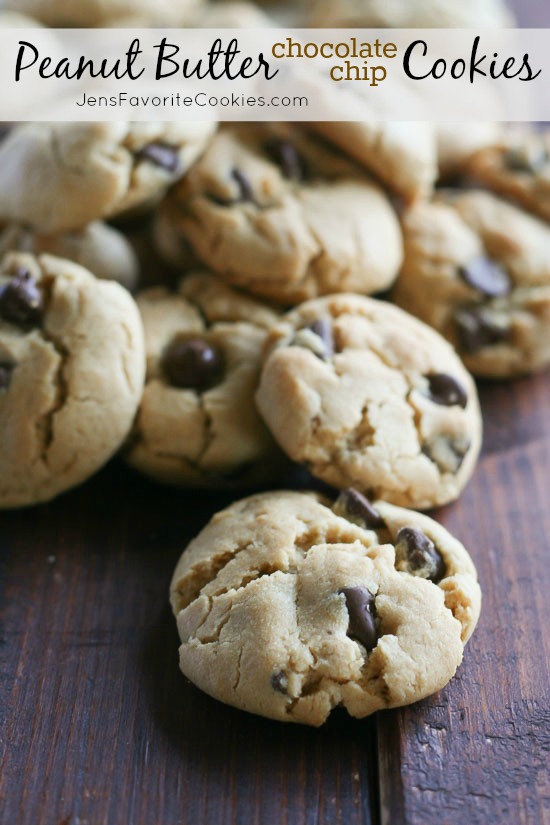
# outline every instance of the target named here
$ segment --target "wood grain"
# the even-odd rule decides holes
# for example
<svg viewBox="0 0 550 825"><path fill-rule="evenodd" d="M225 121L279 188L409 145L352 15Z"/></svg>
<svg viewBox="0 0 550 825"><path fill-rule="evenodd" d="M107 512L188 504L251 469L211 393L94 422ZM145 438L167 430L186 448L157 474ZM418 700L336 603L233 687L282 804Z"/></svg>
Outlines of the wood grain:
<svg viewBox="0 0 550 825"><path fill-rule="evenodd" d="M322 731L283 726L232 710L209 699L184 680L177 667L177 633L167 605L167 587L175 563L186 542L227 499L222 496L186 494L147 483L115 463L89 484L49 505L25 512L0 515L0 548L2 563L2 606L0 696L3 732L0 747L0 822L22 825L107 825L277 822L300 825L319 823L371 823L371 806L377 811L376 758L373 720L356 723L338 714Z"/></svg>
<svg viewBox="0 0 550 825"><path fill-rule="evenodd" d="M435 515L469 547L478 568L484 597L481 623L466 650L463 666L449 686L438 695L411 708L381 715L378 721L381 798L387 801L381 823L456 823L461 820L473 825L492 822L532 824L550 822L550 681L548 671L550 640L550 571L550 376L481 388L486 426L485 449L475 477L461 501ZM392 795L396 777L396 766L400 766L401 797Z"/></svg>

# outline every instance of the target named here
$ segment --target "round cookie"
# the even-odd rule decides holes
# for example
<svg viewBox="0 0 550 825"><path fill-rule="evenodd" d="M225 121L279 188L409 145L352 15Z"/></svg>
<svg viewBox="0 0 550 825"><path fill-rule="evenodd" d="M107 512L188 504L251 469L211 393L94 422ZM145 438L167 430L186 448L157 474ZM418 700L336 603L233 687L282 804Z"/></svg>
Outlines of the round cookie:
<svg viewBox="0 0 550 825"><path fill-rule="evenodd" d="M159 200L171 183L178 179L203 150L215 127L208 123L118 122L48 123L30 123L13 130L0 145L0 220L22 223L49 234L79 229L95 219L114 216L150 206Z"/></svg>
<svg viewBox="0 0 550 825"><path fill-rule="evenodd" d="M357 168L330 148L301 130L287 125L248 124L218 132L203 156L171 193L161 210L157 235L161 252L175 264L188 262L190 250L226 281L283 304L294 304L316 295L345 290L368 293L385 289L393 282L402 261L401 229L394 211L385 193Z"/></svg>
<svg viewBox="0 0 550 825"><path fill-rule="evenodd" d="M313 122L307 125L363 166L378 178L396 195L408 202L431 195L437 175L437 152L434 125L424 122L379 121L373 119L353 122L336 120ZM361 91L352 86L347 93L361 96ZM370 105L371 101L363 97L359 105ZM354 104L351 96L350 105Z"/></svg>
<svg viewBox="0 0 550 825"><path fill-rule="evenodd" d="M238 293L208 274L193 274L184 278L175 293L163 288L154 288L141 293L137 299L145 329L147 356L147 375L146 386L127 454L128 462L144 473L164 482L194 487L219 488L243 488L262 481L275 479L285 465L285 460L255 408L254 395L259 378L262 348L269 328L277 319L277 314L266 306Z"/></svg>
<svg viewBox="0 0 550 825"><path fill-rule="evenodd" d="M474 566L462 545L431 519L384 503L366 504L370 519L374 512L378 525L374 528L357 518L357 493L349 490L334 507L312 494L283 491L256 495L238 502L216 515L181 556L171 583L171 601L181 639L180 666L184 674L201 689L217 699L244 710L282 721L321 726L335 706L342 706L354 717L361 718L378 710L410 704L441 689L451 679L461 661L464 645L477 623L481 599ZM439 564L437 583L418 574L427 572L416 560L433 554Z"/></svg>
<svg viewBox="0 0 550 825"><path fill-rule="evenodd" d="M475 182L506 198L510 199L542 219L550 221L550 130L541 133L532 131L519 131L514 130L506 133L492 145L479 150L464 167L464 172Z"/></svg>
<svg viewBox="0 0 550 825"><path fill-rule="evenodd" d="M348 28L360 27L383 28L485 28L512 27L516 24L510 11L502 0L433 0L335 0L309 0L309 25L325 28L337 27Z"/></svg>
<svg viewBox="0 0 550 825"><path fill-rule="evenodd" d="M417 509L439 506L457 498L473 472L481 444L481 419L475 385L452 348L439 334L405 312L385 302L354 295L336 295L307 302L285 316L269 336L259 389L256 397L259 410L282 448L293 460L306 465L313 475L336 487L354 486L370 497Z"/></svg>
<svg viewBox="0 0 550 825"><path fill-rule="evenodd" d="M550 226L486 192L441 191L435 202L418 204L403 216L406 255L404 267L392 294L394 301L438 330L455 346L468 368L476 375L490 377L509 377L539 370L550 364Z"/></svg>
<svg viewBox="0 0 550 825"><path fill-rule="evenodd" d="M47 255L35 256L12 252L0 262L0 508L20 507L48 500L85 480L103 465L117 450L130 430L142 393L145 367L143 331L135 303L127 291L114 282L99 281L79 265Z"/></svg>
<svg viewBox="0 0 550 825"><path fill-rule="evenodd" d="M138 259L131 245L122 233L102 222L95 221L81 230L54 235L38 234L24 226L13 223L0 227L0 256L9 251L18 251L36 254L46 253L78 263L98 278L117 281L129 290L135 289L139 275L139 264Z"/></svg>
<svg viewBox="0 0 550 825"><path fill-rule="evenodd" d="M187 22L196 11L202 0L21 0L4 0L5 8L29 15L48 26L55 27L81 28L86 27L104 27L121 23L125 19L135 18L144 26L148 25L158 27L177 27Z"/></svg>

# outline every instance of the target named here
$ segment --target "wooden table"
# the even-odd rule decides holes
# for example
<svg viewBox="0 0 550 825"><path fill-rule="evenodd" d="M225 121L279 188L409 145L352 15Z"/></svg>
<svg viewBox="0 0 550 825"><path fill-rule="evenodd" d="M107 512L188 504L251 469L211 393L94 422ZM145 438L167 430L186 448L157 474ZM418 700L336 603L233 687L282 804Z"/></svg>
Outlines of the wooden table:
<svg viewBox="0 0 550 825"><path fill-rule="evenodd" d="M477 564L484 594L482 618L457 676L443 692L414 706L358 722L338 714L321 730L278 724L244 714L213 701L186 682L177 667L177 636L165 595L172 570L185 543L229 497L187 493L151 484L116 462L83 487L44 507L0 515L1 583L0 696L3 730L0 746L0 822L4 825L151 825L250 823L293 825L373 823L519 823L527 825L550 822L549 746L550 692L547 664L550 635L550 376L480 387L486 427L484 454L474 478L460 501L435 514L469 546Z"/></svg>
<svg viewBox="0 0 550 825"><path fill-rule="evenodd" d="M174 565L186 543L230 497L208 493L191 494L151 484L115 462L86 485L48 505L26 511L0 514L0 825L389 825L508 825L550 824L550 682L548 672L550 630L550 377L548 373L537 378L480 387L486 427L483 457L461 501L434 514L468 546L477 564L484 595L482 617L459 672L447 688L426 702L357 722L338 712L319 730L274 723L239 712L211 700L185 681L177 667L177 634L167 603L167 588ZM521 7L525 24L542 8L532 2Z"/></svg>

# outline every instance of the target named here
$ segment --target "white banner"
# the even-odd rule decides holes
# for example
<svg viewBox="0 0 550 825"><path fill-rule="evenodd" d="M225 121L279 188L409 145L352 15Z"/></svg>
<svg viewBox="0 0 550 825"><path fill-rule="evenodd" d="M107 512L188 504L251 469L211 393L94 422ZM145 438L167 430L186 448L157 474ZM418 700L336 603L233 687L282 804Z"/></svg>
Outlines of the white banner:
<svg viewBox="0 0 550 825"><path fill-rule="evenodd" d="M519 121L550 120L550 29L475 31L471 30L261 29L231 30L17 29L0 29L0 119L6 121L31 120L179 120L296 121L319 120L394 120L462 122L494 120Z"/></svg>

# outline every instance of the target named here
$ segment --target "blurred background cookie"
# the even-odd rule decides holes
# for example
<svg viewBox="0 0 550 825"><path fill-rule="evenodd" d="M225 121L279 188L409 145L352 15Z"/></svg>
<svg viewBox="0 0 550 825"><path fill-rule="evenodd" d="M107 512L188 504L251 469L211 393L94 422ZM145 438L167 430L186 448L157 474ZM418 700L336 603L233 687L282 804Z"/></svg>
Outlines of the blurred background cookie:
<svg viewBox="0 0 550 825"><path fill-rule="evenodd" d="M215 128L211 123L162 123L107 122L64 123L34 123L22 125L12 130L0 144L0 220L26 224L44 233L54 233L81 228L93 220L149 208L157 202L172 183L182 176L204 149Z"/></svg>
<svg viewBox="0 0 550 825"><path fill-rule="evenodd" d="M396 214L385 192L350 161L322 141L291 125L248 124L222 130L214 137L205 153L161 206L157 230L158 249L175 265L186 265L196 256L229 283L283 304L293 304L316 295L339 291L370 293L386 289L393 281L402 262L401 232Z"/></svg>
<svg viewBox="0 0 550 825"><path fill-rule="evenodd" d="M394 301L441 332L456 348L469 369L477 375L492 377L508 377L541 369L550 363L550 226L488 192L475 191L443 190L433 203L420 203L404 214L405 263L391 296Z"/></svg>

